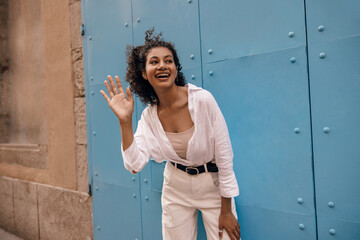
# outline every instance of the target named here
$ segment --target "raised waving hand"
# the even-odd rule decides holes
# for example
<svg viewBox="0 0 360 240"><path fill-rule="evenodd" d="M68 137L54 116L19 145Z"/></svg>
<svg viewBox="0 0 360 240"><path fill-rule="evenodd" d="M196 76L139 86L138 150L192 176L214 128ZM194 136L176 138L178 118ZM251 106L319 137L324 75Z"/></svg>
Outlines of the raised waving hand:
<svg viewBox="0 0 360 240"><path fill-rule="evenodd" d="M128 97L127 97L123 89L122 85L118 76L115 76L116 84L113 79L109 74L108 77L109 81L104 81L104 82L109 94L109 97L102 89L100 92L104 97L110 107L118 118L121 124L131 124L132 120L132 116L134 108L134 100L131 92L128 86L126 90Z"/></svg>

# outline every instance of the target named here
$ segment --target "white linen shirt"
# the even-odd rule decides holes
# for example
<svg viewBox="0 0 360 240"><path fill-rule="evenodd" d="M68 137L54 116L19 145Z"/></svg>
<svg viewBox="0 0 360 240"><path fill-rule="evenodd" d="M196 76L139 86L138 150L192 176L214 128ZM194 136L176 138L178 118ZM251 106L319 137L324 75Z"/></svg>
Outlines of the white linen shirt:
<svg viewBox="0 0 360 240"><path fill-rule="evenodd" d="M215 159L215 162L219 170L219 186L221 196L229 198L239 195L239 191L237 181L233 169L233 154L227 126L223 115L211 93L201 88L191 84L187 84L188 88L188 106L190 115L195 127L194 133L189 141L186 155L186 159L180 158L173 148L166 134L158 117L156 105L149 105L143 112L136 131L132 144L124 152L122 144L121 149L125 168L130 171L140 172L149 160L151 156L155 161L160 163L167 160L187 166L199 166Z"/></svg>

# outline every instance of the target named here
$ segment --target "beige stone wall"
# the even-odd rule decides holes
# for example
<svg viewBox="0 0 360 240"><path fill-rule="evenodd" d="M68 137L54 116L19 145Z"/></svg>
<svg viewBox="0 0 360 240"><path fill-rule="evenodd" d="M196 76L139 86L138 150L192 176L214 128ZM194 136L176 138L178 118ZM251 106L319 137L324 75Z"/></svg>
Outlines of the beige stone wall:
<svg viewBox="0 0 360 240"><path fill-rule="evenodd" d="M83 69L82 38L80 34L81 16L81 0L0 0L0 153L0 227L24 239L92 239L92 229L91 198L88 194L87 142L86 136L85 95Z"/></svg>
<svg viewBox="0 0 360 240"><path fill-rule="evenodd" d="M57 187L0 176L0 227L18 236L23 239L35 240L88 240L92 239L91 197L86 193L79 192Z"/></svg>
<svg viewBox="0 0 360 240"><path fill-rule="evenodd" d="M9 76L9 61L10 63L8 48L8 29L7 25L8 17L8 0L0 0L0 143L9 141L9 128L10 124L9 107L9 99L7 95L3 93L10 91Z"/></svg>

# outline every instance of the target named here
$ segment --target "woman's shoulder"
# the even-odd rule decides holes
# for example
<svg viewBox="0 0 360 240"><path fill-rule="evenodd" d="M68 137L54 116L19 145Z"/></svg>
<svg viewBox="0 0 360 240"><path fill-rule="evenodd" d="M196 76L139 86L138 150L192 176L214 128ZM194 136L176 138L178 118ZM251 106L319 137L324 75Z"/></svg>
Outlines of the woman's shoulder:
<svg viewBox="0 0 360 240"><path fill-rule="evenodd" d="M152 105L148 104L142 112L141 117L140 119L145 120L143 121L149 122L149 120L153 119L153 115L156 111L156 105Z"/></svg>
<svg viewBox="0 0 360 240"><path fill-rule="evenodd" d="M188 86L189 86L189 90L190 94L192 94L198 103L199 102L210 103L210 104L215 102L215 98L213 96L210 91L207 90L189 83Z"/></svg>

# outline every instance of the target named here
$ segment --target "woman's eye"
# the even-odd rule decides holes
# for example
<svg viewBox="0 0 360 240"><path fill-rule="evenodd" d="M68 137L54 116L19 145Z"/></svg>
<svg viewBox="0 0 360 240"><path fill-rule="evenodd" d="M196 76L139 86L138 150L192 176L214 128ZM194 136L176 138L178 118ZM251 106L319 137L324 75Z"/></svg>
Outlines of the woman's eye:
<svg viewBox="0 0 360 240"><path fill-rule="evenodd" d="M151 61L150 64L153 64L151 65L156 64L159 62L155 61Z"/></svg>
<svg viewBox="0 0 360 240"><path fill-rule="evenodd" d="M174 60L168 60L165 62L170 63L174 62L172 61Z"/></svg>

